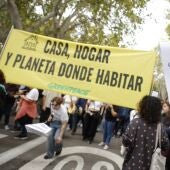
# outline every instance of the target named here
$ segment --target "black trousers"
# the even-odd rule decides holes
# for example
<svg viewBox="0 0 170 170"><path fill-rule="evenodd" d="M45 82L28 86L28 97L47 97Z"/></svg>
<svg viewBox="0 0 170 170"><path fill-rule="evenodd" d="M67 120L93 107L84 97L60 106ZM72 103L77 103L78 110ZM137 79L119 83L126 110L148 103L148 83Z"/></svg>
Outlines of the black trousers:
<svg viewBox="0 0 170 170"><path fill-rule="evenodd" d="M0 109L0 122L2 118L4 115L4 125L8 125L9 123L10 114L12 109L12 105L13 106L15 102L15 98L13 96L7 95L9 96L5 98L7 99L3 102L5 102L3 107L1 108Z"/></svg>
<svg viewBox="0 0 170 170"><path fill-rule="evenodd" d="M32 124L33 118L32 118L27 115L24 116L19 119L17 119L20 125L21 129L21 135L27 136L27 131L25 125L28 124Z"/></svg>
<svg viewBox="0 0 170 170"><path fill-rule="evenodd" d="M46 108L45 112L44 110L41 110L40 116L40 120L38 121L43 122L47 121L47 120L51 112L50 108Z"/></svg>
<svg viewBox="0 0 170 170"><path fill-rule="evenodd" d="M85 114L83 124L83 139L88 139L89 141L93 141L94 138L96 133L100 118L99 112L95 112L93 113L95 114L91 115L88 113Z"/></svg>

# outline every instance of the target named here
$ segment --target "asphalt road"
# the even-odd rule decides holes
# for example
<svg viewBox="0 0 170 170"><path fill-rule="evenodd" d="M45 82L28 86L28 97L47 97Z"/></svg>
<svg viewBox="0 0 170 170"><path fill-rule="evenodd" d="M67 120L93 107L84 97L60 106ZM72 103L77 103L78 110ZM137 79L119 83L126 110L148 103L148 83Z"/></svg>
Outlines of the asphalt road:
<svg viewBox="0 0 170 170"><path fill-rule="evenodd" d="M15 133L2 129L2 126L0 126L0 170L60 170L120 170L123 160L119 153L121 140L120 138L112 138L109 150L104 150L103 148L98 146L98 144L102 139L102 133L100 132L97 133L94 141L91 145L86 141L82 141L81 128L78 129L77 133L73 136L70 131L66 131L64 138L64 145L63 150L60 156L55 157L51 159L46 160L43 158L45 154L47 145L46 141L46 137L43 137L32 134L29 134L29 138L25 140L14 139Z"/></svg>

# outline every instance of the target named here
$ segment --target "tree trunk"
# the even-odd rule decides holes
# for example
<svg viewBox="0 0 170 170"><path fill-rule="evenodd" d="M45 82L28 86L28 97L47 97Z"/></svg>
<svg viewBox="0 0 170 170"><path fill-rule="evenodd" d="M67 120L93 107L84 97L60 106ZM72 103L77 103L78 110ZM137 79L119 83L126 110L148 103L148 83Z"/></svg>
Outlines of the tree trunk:
<svg viewBox="0 0 170 170"><path fill-rule="evenodd" d="M14 28L22 29L22 24L19 12L17 7L15 3L15 0L7 0L7 7L9 14L11 18L11 21L14 26Z"/></svg>

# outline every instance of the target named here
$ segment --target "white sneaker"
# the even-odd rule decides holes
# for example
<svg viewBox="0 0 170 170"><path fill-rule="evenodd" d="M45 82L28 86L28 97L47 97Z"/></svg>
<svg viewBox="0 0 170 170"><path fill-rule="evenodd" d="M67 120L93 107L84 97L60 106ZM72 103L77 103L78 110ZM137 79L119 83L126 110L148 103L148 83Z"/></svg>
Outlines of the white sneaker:
<svg viewBox="0 0 170 170"><path fill-rule="evenodd" d="M10 129L8 125L5 125L4 129L5 127L5 130L9 130Z"/></svg>
<svg viewBox="0 0 170 170"><path fill-rule="evenodd" d="M100 146L104 146L106 144L103 142L101 142L97 145Z"/></svg>
<svg viewBox="0 0 170 170"><path fill-rule="evenodd" d="M108 144L107 146L106 144L103 149L106 150L109 148Z"/></svg>

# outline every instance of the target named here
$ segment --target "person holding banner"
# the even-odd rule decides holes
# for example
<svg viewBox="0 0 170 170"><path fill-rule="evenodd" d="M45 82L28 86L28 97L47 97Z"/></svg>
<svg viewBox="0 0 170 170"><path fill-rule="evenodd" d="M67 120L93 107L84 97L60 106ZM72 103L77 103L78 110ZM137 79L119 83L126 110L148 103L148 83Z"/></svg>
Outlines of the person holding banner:
<svg viewBox="0 0 170 170"><path fill-rule="evenodd" d="M76 108L76 103L78 99L76 96L64 95L63 100L64 98L64 105L68 112L69 118L68 125L67 129L70 130L72 130L73 120L73 116L75 112Z"/></svg>
<svg viewBox="0 0 170 170"><path fill-rule="evenodd" d="M98 101L90 100L88 100L86 104L86 105L85 109L86 113L84 117L83 126L83 140L88 140L89 144L91 144L92 143L96 133L98 124L99 124L100 116L100 112L102 105L102 103Z"/></svg>
<svg viewBox="0 0 170 170"><path fill-rule="evenodd" d="M48 122L50 122L50 126L52 129L52 131L48 137L48 143L47 152L45 156L44 155L44 159L49 159L53 157L54 156L54 152L57 156L59 154L56 150L56 154L55 152L55 148L56 149L58 145L62 145L62 141L64 132L67 126L68 120L68 115L67 111L65 107L62 103L63 103L63 98L61 97L56 97L52 99L51 104L51 114L48 119Z"/></svg>
<svg viewBox="0 0 170 170"><path fill-rule="evenodd" d="M13 96L16 91L16 85L7 83L6 85L5 76L1 69L0 72L0 122L2 118L4 115L4 126L5 130L9 130L9 126L8 125L9 123L10 113L12 109L13 103L14 105L15 100L14 96Z"/></svg>
<svg viewBox="0 0 170 170"><path fill-rule="evenodd" d="M72 122L72 133L70 134L74 135L77 129L77 126L80 120L81 120L82 124L83 122L83 116L85 112L85 108L87 100L87 99L82 98L78 98L77 102L76 103L76 110L74 114L73 113Z"/></svg>
<svg viewBox="0 0 170 170"><path fill-rule="evenodd" d="M27 124L31 124L34 118L36 118L37 114L37 104L36 102L38 99L39 94L38 89L34 89L36 88L32 89L25 95L21 95L20 97L21 97L19 104L19 108L15 118L15 120L17 120L21 127L21 133L19 135L15 136L15 139L28 139L27 132L25 125Z"/></svg>
<svg viewBox="0 0 170 170"><path fill-rule="evenodd" d="M5 103L6 105L5 101L7 94L6 87L5 89L5 85L6 79L5 81L5 76L2 70L0 70L0 121L1 119L1 118L5 111Z"/></svg>
<svg viewBox="0 0 170 170"><path fill-rule="evenodd" d="M105 120L104 122L103 129L103 141L98 144L100 146L104 146L103 150L104 148L106 151L109 147L110 142L113 135L113 131L115 127L116 123L116 119L118 114L119 108L118 106L114 106L110 104L106 104Z"/></svg>
<svg viewBox="0 0 170 170"><path fill-rule="evenodd" d="M43 96L42 101L42 108L40 114L40 122L44 122L47 121L48 118L51 112L50 109L50 104L51 100L55 97L60 97L61 95L55 92L44 90L42 93Z"/></svg>

